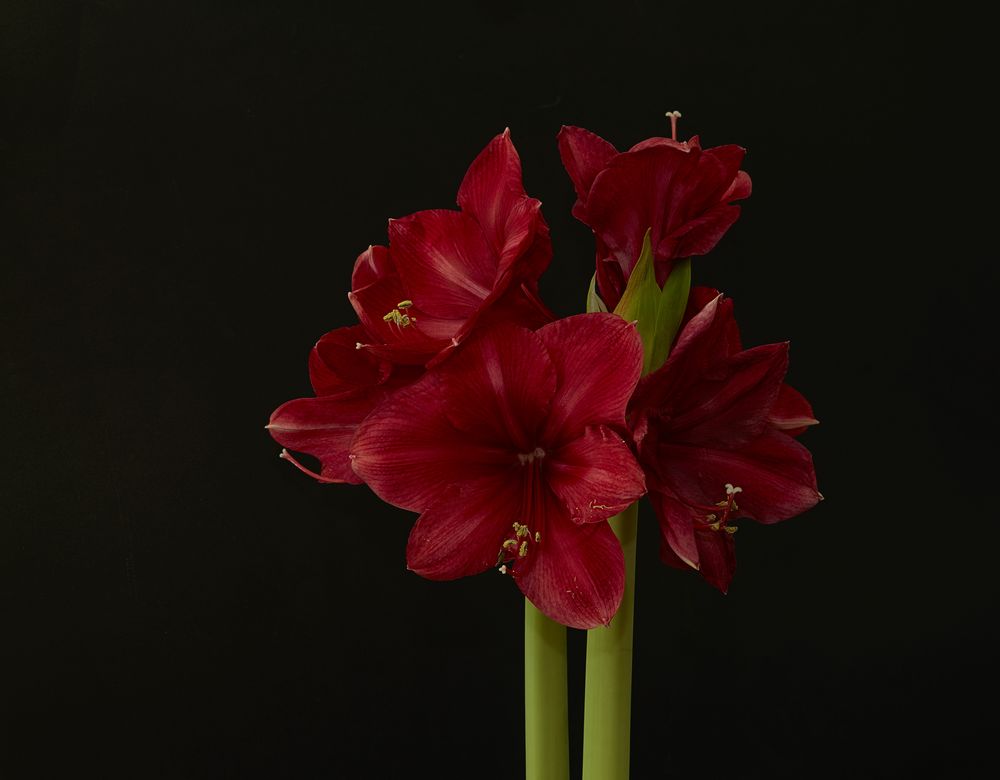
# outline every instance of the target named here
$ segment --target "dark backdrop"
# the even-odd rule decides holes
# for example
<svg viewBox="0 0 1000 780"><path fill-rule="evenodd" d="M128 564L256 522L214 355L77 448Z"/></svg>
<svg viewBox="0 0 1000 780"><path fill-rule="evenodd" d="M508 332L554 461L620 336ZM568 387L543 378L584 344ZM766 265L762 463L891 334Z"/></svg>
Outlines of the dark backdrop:
<svg viewBox="0 0 1000 780"><path fill-rule="evenodd" d="M918 55L903 13L878 3L697 4L624 1L603 5L510 3L347 7L325 2L80 3L9 0L0 7L0 95L3 446L2 527L3 776L258 777L517 778L522 766L521 602L508 580L489 574L449 584L428 583L405 571L404 546L412 516L382 504L364 487L318 486L282 462L262 426L279 402L308 393L306 353L321 333L354 320L346 296L353 258L370 243L385 243L385 218L451 204L468 162L508 124L523 159L527 191L543 200L557 253L542 290L558 314L579 312L593 266L591 234L569 215L573 194L554 145L561 123L585 125L623 147L666 130L665 109L683 110L682 134L746 146L754 190L740 221L694 275L734 296L747 344L792 339L791 381L811 398L823 424L806 435L827 501L805 516L775 527L745 526L738 537L740 568L729 596L658 563L653 518L642 515L635 667L634 777L911 777L919 768L947 773L984 767L994 731L996 476L974 446L996 433L985 304L997 278L993 267L955 244L988 210L965 190L946 190L944 199L963 204L966 223L947 223L925 208L939 179L928 155L962 143L955 125L905 97ZM581 685L583 635L571 633L572 676ZM927 81L926 102L952 99Z"/></svg>

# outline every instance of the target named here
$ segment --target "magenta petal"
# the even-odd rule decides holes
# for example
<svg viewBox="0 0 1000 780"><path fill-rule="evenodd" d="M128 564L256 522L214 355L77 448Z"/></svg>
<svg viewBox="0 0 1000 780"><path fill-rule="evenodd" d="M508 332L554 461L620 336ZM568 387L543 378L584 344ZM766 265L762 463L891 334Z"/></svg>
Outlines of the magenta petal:
<svg viewBox="0 0 1000 780"><path fill-rule="evenodd" d="M553 620L573 628L586 629L608 624L617 611L622 599L625 578L623 553L617 538L608 523L575 525L554 507L548 511L540 543L533 548L523 564L514 564L515 579L525 596L542 612ZM554 496L549 500L555 504Z"/></svg>
<svg viewBox="0 0 1000 780"><path fill-rule="evenodd" d="M448 402L446 416L453 426L479 440L510 448L512 458L517 454L531 454L539 443L538 435L549 412L557 381L556 371L549 353L539 335L523 328L502 326L490 330L468 344L441 367L441 380Z"/></svg>
<svg viewBox="0 0 1000 780"><path fill-rule="evenodd" d="M345 398L330 397L296 399L283 404L272 415L267 429L275 440L292 451L303 452L318 458L322 464L320 475L325 481L343 482L358 484L362 482L352 469L348 455L350 443L358 426L375 406L376 396L372 394L363 397Z"/></svg>
<svg viewBox="0 0 1000 780"><path fill-rule="evenodd" d="M642 345L640 336L634 326L616 315L605 313L592 313L573 316L556 321L538 330L537 334L546 346L556 368L558 387L546 425L546 439L550 441L576 437L589 425L624 426L624 407L634 390L642 368Z"/></svg>
<svg viewBox="0 0 1000 780"><path fill-rule="evenodd" d="M804 431L807 427L818 424L818 420L814 416L813 410L810 404L798 391L784 383L780 389L779 395L769 414L769 421L772 426L794 437Z"/></svg>
<svg viewBox="0 0 1000 780"><path fill-rule="evenodd" d="M587 197L594 180L598 174L618 152L612 144L595 134L583 128L571 126L563 126L558 135L558 145L563 164L572 181L578 197L578 206L586 203ZM574 215L580 217L576 213L577 207L574 207Z"/></svg>
<svg viewBox="0 0 1000 780"><path fill-rule="evenodd" d="M626 443L615 432L604 426L594 426L588 428L583 436L571 441L546 458L546 478L550 487L562 502L572 520L579 523L602 521L621 512L645 494L645 481L643 472Z"/></svg>
<svg viewBox="0 0 1000 780"><path fill-rule="evenodd" d="M449 421L446 410L452 399L445 396L438 373L428 373L417 382L396 392L376 408L358 429L349 449L354 471L385 501L412 511L423 511L437 502L444 491L453 485L477 481L502 469L516 467L516 460L509 451L492 448L456 430Z"/></svg>
<svg viewBox="0 0 1000 780"><path fill-rule="evenodd" d="M430 209L390 222L389 230L392 253L405 290L418 308L432 316L450 319L463 319L472 315L493 290L497 278L498 258L489 246L481 228L473 218L460 212Z"/></svg>
<svg viewBox="0 0 1000 780"><path fill-rule="evenodd" d="M498 479L485 479L459 487L454 487L442 494L439 501L423 512L410 532L407 548L407 566L416 573L431 580L449 580L475 574L495 566L504 541L510 535L513 522L518 520L518 505L509 500L509 483Z"/></svg>
<svg viewBox="0 0 1000 780"><path fill-rule="evenodd" d="M817 489L812 459L808 450L793 438L779 431L766 430L759 438L734 451L662 444L657 451L663 477L675 494L687 504L709 506L725 498L725 485L729 483L743 488L737 499L739 508L738 516L746 516L763 523L773 523L798 515L815 505L821 498Z"/></svg>

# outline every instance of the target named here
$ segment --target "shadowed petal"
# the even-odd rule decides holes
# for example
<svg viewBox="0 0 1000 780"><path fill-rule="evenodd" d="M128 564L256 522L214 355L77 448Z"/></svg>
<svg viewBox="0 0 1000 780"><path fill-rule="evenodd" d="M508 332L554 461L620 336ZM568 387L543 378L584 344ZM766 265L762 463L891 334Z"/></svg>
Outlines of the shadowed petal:
<svg viewBox="0 0 1000 780"><path fill-rule="evenodd" d="M657 448L660 476L680 499L688 504L710 506L725 497L724 486L728 483L741 487L738 516L746 516L763 523L774 523L802 513L816 504L821 498L817 490L814 469L809 451L792 437L775 430L766 430L759 438L734 451L663 444Z"/></svg>
<svg viewBox="0 0 1000 780"><path fill-rule="evenodd" d="M781 388L777 399L769 414L769 421L772 426L783 431L789 435L796 436L800 434L810 426L818 424L810 404L798 391L784 383Z"/></svg>
<svg viewBox="0 0 1000 780"><path fill-rule="evenodd" d="M550 487L562 502L572 520L577 523L602 521L621 512L645 494L645 481L642 470L624 441L615 432L604 426L588 427L584 435L566 444L547 458L545 475Z"/></svg>
<svg viewBox="0 0 1000 780"><path fill-rule="evenodd" d="M312 387L317 396L336 395L359 391L376 386L385 380L391 371L392 366L356 347L357 343L370 341L370 337L362 325L336 329L324 335L315 345L309 356L309 370Z"/></svg>
<svg viewBox="0 0 1000 780"><path fill-rule="evenodd" d="M692 510L674 497L661 490L650 490L649 497L659 523L662 544L677 560L672 560L661 552L664 561L680 568L699 569L699 555L694 530L694 516Z"/></svg>

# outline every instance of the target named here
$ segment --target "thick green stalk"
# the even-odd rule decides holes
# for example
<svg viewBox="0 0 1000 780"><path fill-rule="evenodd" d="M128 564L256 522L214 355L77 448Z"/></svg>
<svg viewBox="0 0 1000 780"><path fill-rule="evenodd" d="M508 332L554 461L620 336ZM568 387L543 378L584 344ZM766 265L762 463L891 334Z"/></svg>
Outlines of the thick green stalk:
<svg viewBox="0 0 1000 780"><path fill-rule="evenodd" d="M625 588L621 606L608 627L599 627L589 631L587 639L583 766L583 780L627 780L629 772L632 661L636 540L638 504L634 504L609 521L622 546L625 560Z"/></svg>
<svg viewBox="0 0 1000 780"><path fill-rule="evenodd" d="M566 628L543 615L525 599L524 649L525 653L525 720L526 780L569 780L568 708L567 683Z"/></svg>

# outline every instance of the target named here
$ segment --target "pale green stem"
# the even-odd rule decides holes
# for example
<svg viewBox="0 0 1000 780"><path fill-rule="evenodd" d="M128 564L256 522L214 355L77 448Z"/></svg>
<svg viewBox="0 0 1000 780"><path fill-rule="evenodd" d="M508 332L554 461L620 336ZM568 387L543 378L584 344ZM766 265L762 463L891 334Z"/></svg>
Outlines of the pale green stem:
<svg viewBox="0 0 1000 780"><path fill-rule="evenodd" d="M525 599L524 649L525 673L525 720L526 780L569 780L568 708L567 683L566 628L543 615Z"/></svg>
<svg viewBox="0 0 1000 780"><path fill-rule="evenodd" d="M632 660L636 539L638 504L634 504L609 521L622 546L625 562L625 588L621 605L608 627L599 627L589 631L587 639L584 727L583 780L627 780L629 772Z"/></svg>

